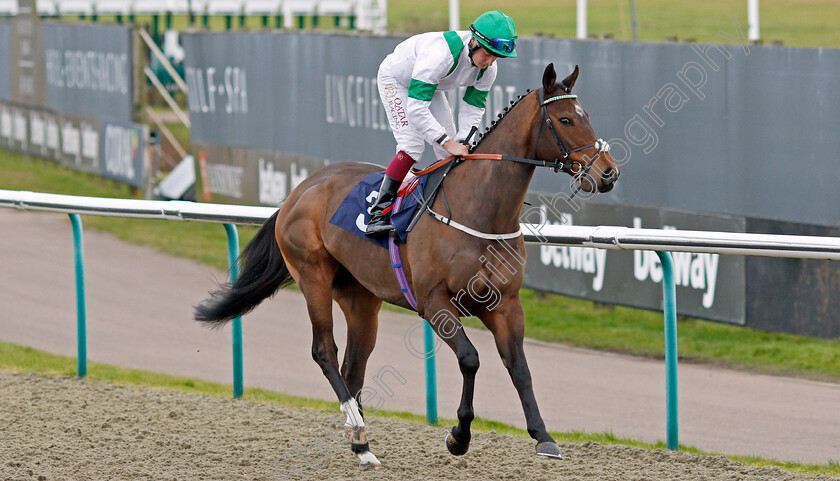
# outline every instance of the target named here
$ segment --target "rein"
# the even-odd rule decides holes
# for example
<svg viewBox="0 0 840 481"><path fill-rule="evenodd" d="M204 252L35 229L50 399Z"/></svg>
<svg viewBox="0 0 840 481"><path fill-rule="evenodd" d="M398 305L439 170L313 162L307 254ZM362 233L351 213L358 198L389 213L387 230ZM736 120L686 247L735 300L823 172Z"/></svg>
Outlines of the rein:
<svg viewBox="0 0 840 481"><path fill-rule="evenodd" d="M510 156L499 154L468 154L460 156L453 155L438 161L426 168L413 173L417 176L425 175L457 159L470 160L501 160L543 167L552 168L555 172L566 172L576 177L587 176L595 162L594 158L587 164L571 158L571 154L594 147L597 151L596 155L610 150L609 144L601 138L592 143L572 149L567 148L559 136L547 111L547 105L552 102L565 99L577 99L577 95L569 94L557 96L545 99L542 87L539 91L539 100L542 118L540 122L535 142L533 159ZM425 210L434 218L472 236L484 239L512 239L521 235L521 231L503 234L490 234L477 231L456 222L451 219L431 210L430 206L425 206ZM562 153L562 159L556 157L553 161L537 160L537 150L543 127L543 120L547 125ZM570 199L574 197L581 189L580 184L571 195ZM577 172L573 169L576 163L579 167Z"/></svg>
<svg viewBox="0 0 840 481"><path fill-rule="evenodd" d="M453 161L456 157L465 160L500 160L509 161L542 167L554 168L556 162L523 158L498 154L465 154L467 155L457 156L451 155L434 163L428 167L419 171L411 172L416 176L421 176L429 173ZM590 147L596 144L592 144L586 147ZM555 169L555 172L560 171Z"/></svg>
<svg viewBox="0 0 840 481"><path fill-rule="evenodd" d="M563 154L562 161L559 157L553 161L537 160L537 147L542 133L543 125L541 120L535 143L533 159L496 154L467 154L459 157L465 160L503 160L541 167L551 168L556 172L567 172L573 175L587 175L595 160L587 165L571 158L571 154L593 147L597 148L597 153L606 152L610 150L608 143L600 138L592 143L572 149L568 149L560 138L547 111L547 105L552 102L565 99L577 99L577 95L562 95L549 98L544 100L543 89L539 89L539 99L542 119L548 126L556 143L560 148ZM425 175L454 160L456 156L452 155L434 163L426 168L413 173L418 176ZM574 164L581 165L577 174L574 170Z"/></svg>

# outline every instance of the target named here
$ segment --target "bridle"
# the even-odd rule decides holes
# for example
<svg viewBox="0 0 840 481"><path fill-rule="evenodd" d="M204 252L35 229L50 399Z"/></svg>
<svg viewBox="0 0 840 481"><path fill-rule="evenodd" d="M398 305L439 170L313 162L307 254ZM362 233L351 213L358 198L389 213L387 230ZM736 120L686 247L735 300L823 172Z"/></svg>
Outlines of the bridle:
<svg viewBox="0 0 840 481"><path fill-rule="evenodd" d="M565 99L577 99L577 95L566 94L544 99L542 87L538 93L541 111L541 119L535 142L533 159L522 158L498 154L468 154L460 156L451 156L441 160L422 170L414 173L418 177L451 163L450 170L465 160L505 160L525 164L553 168L554 172L567 172L577 178L587 176L595 161L598 154L610 151L609 143L600 138L592 143L572 149L567 148L558 134L547 111L547 105L552 102ZM470 235L484 239L494 240L515 238L521 235L521 231L505 234L490 234L477 231L453 221L449 211L449 218L433 211L430 206L421 202L425 211L438 220ZM553 136L563 155L562 159L556 157L553 162L537 159L537 150L544 120ZM592 147L596 147L596 156L587 164L571 158L572 153L578 152ZM568 199L574 198L582 187L580 183ZM467 143L477 129L473 127L466 140ZM443 198L448 211L450 210L444 193ZM579 167L578 172L573 169L576 163ZM410 229L419 217L412 221ZM441 180L441 193L443 188Z"/></svg>
<svg viewBox="0 0 840 481"><path fill-rule="evenodd" d="M560 138L547 111L547 105L552 102L565 99L577 99L577 95L569 94L556 96L544 100L544 92L542 88L539 91L539 99L541 111L541 119L534 147L534 153L533 157L537 158L537 150L543 127L543 121L547 124L549 129L561 151L563 155L562 159L556 158L553 164L553 168L555 172L567 172L576 176L586 176L591 168L594 164L594 159L587 165L571 158L571 154L593 147L597 148L596 155L610 150L607 142L600 138L593 143L572 149L568 149ZM573 171L575 163L580 166L578 172Z"/></svg>
<svg viewBox="0 0 840 481"><path fill-rule="evenodd" d="M492 160L503 160L542 167L552 168L555 172L567 172L576 177L583 177L588 174L595 162L595 157L587 164L571 158L571 154L593 147L597 149L596 156L603 152L609 152L610 148L609 144L601 138L592 143L572 149L568 149L560 138L547 111L547 105L552 102L565 99L577 99L577 95L569 94L552 97L544 100L544 93L541 87L538 94L541 111L541 117L540 124L535 141L533 159L497 154L469 154L461 156L450 156L435 163L423 170L414 173L418 176L426 174L443 166L454 160L457 164L465 160L475 159ZM562 159L557 158L553 161L537 160L537 151L543 127L543 120L547 125L563 155ZM474 127L465 141L466 143L478 129ZM573 197L581 188L580 184L572 195ZM578 172L573 169L576 163L579 167Z"/></svg>

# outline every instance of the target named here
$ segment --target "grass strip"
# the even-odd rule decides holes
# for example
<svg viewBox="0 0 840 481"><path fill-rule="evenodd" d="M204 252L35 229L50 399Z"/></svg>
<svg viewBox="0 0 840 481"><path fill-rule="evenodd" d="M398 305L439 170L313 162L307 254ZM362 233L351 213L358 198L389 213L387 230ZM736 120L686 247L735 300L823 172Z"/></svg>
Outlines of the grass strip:
<svg viewBox="0 0 840 481"><path fill-rule="evenodd" d="M735 44L717 35L720 30L738 36L732 17L736 18L743 36L747 36L748 19L747 2L733 2L725 0L708 0L701 2L674 2L670 0L640 0L635 2L635 20L629 7L634 3L594 0L587 4L587 30L590 37L626 41L634 40L633 20L637 23L636 33L640 42L658 42L671 41L705 43L713 39L724 44ZM786 46L809 47L840 47L840 3L821 0L762 0L760 7L760 34L764 43L781 42ZM577 3L573 0L525 0L496 2L491 6L479 0L460 0L460 25L463 30L480 14L491 9L500 9L514 18L519 36L541 35L562 38L576 38ZM449 29L448 0L426 0L423 9L418 9L415 3L405 0L389 0L388 5L389 29L398 32L412 33Z"/></svg>
<svg viewBox="0 0 840 481"><path fill-rule="evenodd" d="M747 2L732 2L728 0L708 0L701 2L674 2L670 0L640 0L635 2L635 17L629 8L634 2L588 1L587 31L591 38L632 41L636 35L641 42L694 42L701 44L714 40L728 45L735 42L718 36L720 30L739 37L733 18L737 19L742 35L746 37L748 24ZM840 48L840 3L826 0L761 0L760 33L764 44L781 43L786 46ZM576 0L524 0L495 2L491 6L480 0L460 0L460 28L465 29L480 14L490 9L501 9L515 20L519 36L545 36L561 38L576 38ZM389 0L387 7L387 30L396 34L408 34L449 29L449 4L447 0L426 0L421 9L412 0ZM193 28L216 31L233 30L261 30L265 28L261 16L246 16L243 23L239 16L233 16L229 20L223 15L209 15L205 28L203 15L195 15ZM347 31L348 18L341 19L342 27L335 27L335 17L321 16L315 22L312 16L304 18L304 31ZM171 29L182 30L190 28L188 15L173 15ZM153 30L154 21L150 15L139 15L135 17L135 24ZM98 23L115 23L117 17L100 15ZM277 26L277 16L268 17L268 29ZM64 16L61 21L69 22L80 21L76 16ZM165 30L165 21L161 18L159 29ZM298 29L298 19L293 19L294 30Z"/></svg>

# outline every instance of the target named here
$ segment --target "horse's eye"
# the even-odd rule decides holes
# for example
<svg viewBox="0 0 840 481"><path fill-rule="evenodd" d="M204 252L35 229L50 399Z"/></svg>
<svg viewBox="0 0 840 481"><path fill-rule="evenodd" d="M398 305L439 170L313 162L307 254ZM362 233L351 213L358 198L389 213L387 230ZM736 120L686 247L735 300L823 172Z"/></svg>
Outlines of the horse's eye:
<svg viewBox="0 0 840 481"><path fill-rule="evenodd" d="M573 121L569 118L567 117L563 117L559 119L561 124L568 125L573 125Z"/></svg>

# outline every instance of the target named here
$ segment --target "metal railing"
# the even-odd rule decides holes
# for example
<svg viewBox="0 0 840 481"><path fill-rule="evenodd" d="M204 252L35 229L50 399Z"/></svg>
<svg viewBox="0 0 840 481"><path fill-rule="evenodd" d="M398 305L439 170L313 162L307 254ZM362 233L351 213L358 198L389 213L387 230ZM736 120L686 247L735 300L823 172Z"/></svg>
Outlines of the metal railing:
<svg viewBox="0 0 840 481"><path fill-rule="evenodd" d="M82 377L87 374L86 321L84 274L83 230L80 214L152 219L187 220L223 223L227 234L230 275L231 283L238 278L239 268L236 262L239 251L238 233L234 224L261 225L275 212L276 208L205 204L181 201L156 201L87 197L17 191L0 190L0 207L9 207L24 210L69 213L73 228L77 308L77 376ZM232 319L233 377L234 399L243 395L243 351L241 317Z"/></svg>
<svg viewBox="0 0 840 481"><path fill-rule="evenodd" d="M615 250L652 250L657 252L662 264L665 325L666 367L667 447L673 450L678 449L677 348L676 304L675 285L670 251L777 257L840 260L840 238L694 231L643 229L607 226L594 227L522 224L525 242L550 245L581 246ZM235 224L261 225L275 212L277 208L195 203L180 201L155 201L99 198L0 190L0 206L25 210L69 213L73 223L76 264L78 334L78 376L86 375L85 311L82 238L79 214L156 219L183 220L224 223L228 236L228 250L232 282L238 275L238 267L235 262L239 249ZM233 324L234 376L234 397L242 396L242 340L241 321L238 317ZM435 424L437 416L434 358L426 363L427 389L427 419ZM433 334L431 327L425 322L424 341L428 350Z"/></svg>
<svg viewBox="0 0 840 481"><path fill-rule="evenodd" d="M641 229L611 226L572 226L521 224L526 242L547 245L580 246L614 250L650 250L656 252L662 263L665 336L667 449L678 450L678 440L677 358L676 289L671 252L687 252L811 259L840 260L840 238L679 230Z"/></svg>

